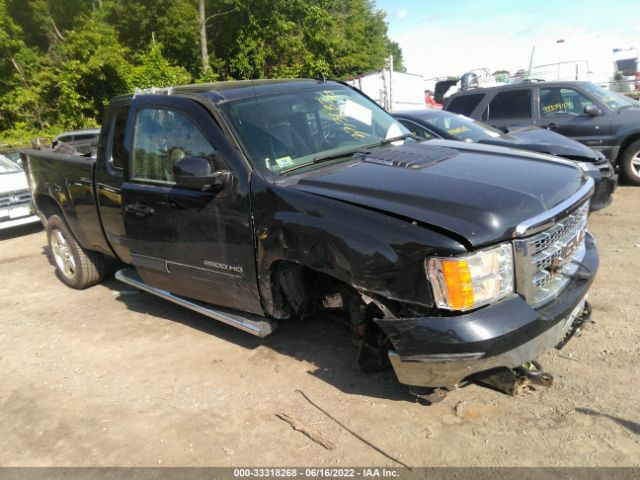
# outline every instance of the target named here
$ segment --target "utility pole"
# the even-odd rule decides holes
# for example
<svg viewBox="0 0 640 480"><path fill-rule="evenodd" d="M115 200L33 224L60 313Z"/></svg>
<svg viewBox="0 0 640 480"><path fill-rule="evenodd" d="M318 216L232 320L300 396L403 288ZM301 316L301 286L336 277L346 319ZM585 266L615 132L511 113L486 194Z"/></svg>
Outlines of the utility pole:
<svg viewBox="0 0 640 480"><path fill-rule="evenodd" d="M394 105L393 100L394 100L393 89L393 78L394 64L394 60L393 55L389 55L388 61L389 69L389 110L393 110L394 109Z"/></svg>
<svg viewBox="0 0 640 480"><path fill-rule="evenodd" d="M199 0L199 22L201 54L201 58L203 69L203 73L207 74L210 68L209 63L209 56L207 44L207 35L206 31L207 23L207 19L205 11L205 0Z"/></svg>

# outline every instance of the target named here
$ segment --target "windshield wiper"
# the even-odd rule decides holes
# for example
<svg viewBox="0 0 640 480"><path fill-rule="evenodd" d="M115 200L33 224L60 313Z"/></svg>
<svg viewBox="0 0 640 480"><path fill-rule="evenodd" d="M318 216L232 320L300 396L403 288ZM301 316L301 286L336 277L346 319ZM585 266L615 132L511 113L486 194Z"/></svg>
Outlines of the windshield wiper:
<svg viewBox="0 0 640 480"><path fill-rule="evenodd" d="M364 149L368 149L389 144L398 141L404 140L408 138L411 138L415 140L422 140L418 136L412 133L408 133L399 136L386 139L376 143L365 146Z"/></svg>
<svg viewBox="0 0 640 480"><path fill-rule="evenodd" d="M361 147L356 148L358 149L353 149L326 155L316 157L311 160L307 162L302 163L283 170L278 173L282 175L308 166L332 160L349 157L353 156L357 154L362 154L364 155L370 153Z"/></svg>
<svg viewBox="0 0 640 480"><path fill-rule="evenodd" d="M404 140L408 138L419 139L414 133L403 134L403 135L386 139L366 146L316 157L309 161L283 170L279 172L279 176L311 165L318 164L323 162L342 158L351 157L357 154L365 155L370 153L369 149L392 143L392 142Z"/></svg>

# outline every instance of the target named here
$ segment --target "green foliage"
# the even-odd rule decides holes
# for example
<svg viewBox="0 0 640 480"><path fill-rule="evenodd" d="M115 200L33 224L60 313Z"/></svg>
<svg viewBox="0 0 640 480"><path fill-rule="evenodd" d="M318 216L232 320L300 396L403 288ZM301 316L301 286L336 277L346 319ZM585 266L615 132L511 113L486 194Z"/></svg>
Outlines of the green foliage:
<svg viewBox="0 0 640 480"><path fill-rule="evenodd" d="M137 64L132 70L128 80L128 85L132 88L145 88L154 86L159 87L186 84L192 82L192 76L186 69L180 66L174 66L163 56L160 44L152 40L149 50L146 52L134 55L134 59Z"/></svg>
<svg viewBox="0 0 640 480"><path fill-rule="evenodd" d="M345 78L384 68L387 55L393 55L395 70L403 70L401 49L388 38L384 13L375 9L373 0L206 0L209 64L206 70L201 63L198 0L0 0L0 143L19 142L42 133L52 135L62 130L94 126L98 124L109 101L113 96L130 92L138 88L249 78L310 77Z"/></svg>

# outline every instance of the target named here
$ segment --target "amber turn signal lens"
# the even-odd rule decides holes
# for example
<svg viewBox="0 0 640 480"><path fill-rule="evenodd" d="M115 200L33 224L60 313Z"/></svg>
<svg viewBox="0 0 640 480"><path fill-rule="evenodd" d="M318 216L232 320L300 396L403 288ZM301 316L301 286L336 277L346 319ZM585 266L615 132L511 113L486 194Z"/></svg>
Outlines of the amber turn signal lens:
<svg viewBox="0 0 640 480"><path fill-rule="evenodd" d="M504 243L497 246L454 257L429 257L426 262L426 273L432 288L435 303L438 308L457 311L464 311L486 305L503 298L513 293L514 282L513 267L513 252L511 244Z"/></svg>
<svg viewBox="0 0 640 480"><path fill-rule="evenodd" d="M474 302L473 285L471 275L467 261L455 260L444 260L442 263L442 269L448 296L449 304L453 309L460 310L466 309L472 306Z"/></svg>

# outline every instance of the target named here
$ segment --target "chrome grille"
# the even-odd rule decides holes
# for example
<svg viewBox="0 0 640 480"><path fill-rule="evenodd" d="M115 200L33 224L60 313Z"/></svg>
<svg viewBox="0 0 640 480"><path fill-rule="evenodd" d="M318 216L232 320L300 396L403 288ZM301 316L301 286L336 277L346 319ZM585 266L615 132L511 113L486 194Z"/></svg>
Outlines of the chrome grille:
<svg viewBox="0 0 640 480"><path fill-rule="evenodd" d="M0 208L6 208L24 206L28 206L30 201L31 197L29 190L25 189L20 191L6 192L0 195Z"/></svg>
<svg viewBox="0 0 640 480"><path fill-rule="evenodd" d="M570 280L569 276L578 271L578 266L575 261L581 261L585 253L584 241L589 210L589 202L585 202L582 206L548 229L531 237L514 241L516 264L516 284L517 290L531 306L539 306L557 296Z"/></svg>

